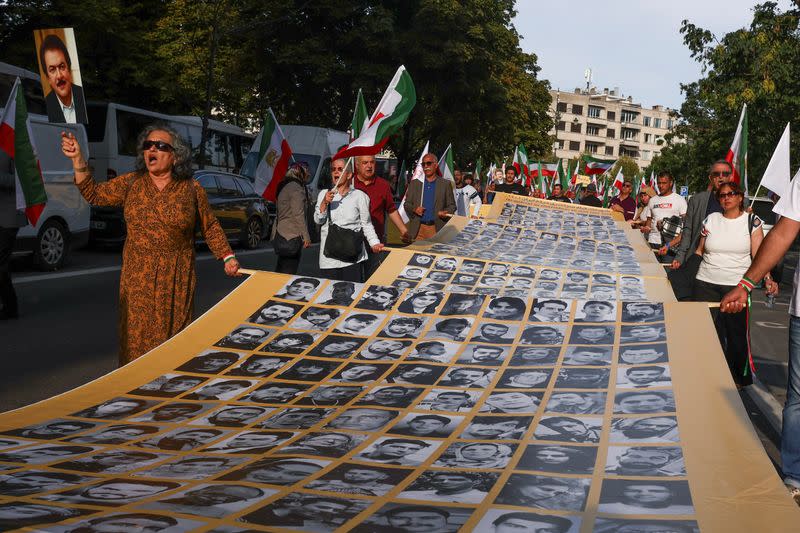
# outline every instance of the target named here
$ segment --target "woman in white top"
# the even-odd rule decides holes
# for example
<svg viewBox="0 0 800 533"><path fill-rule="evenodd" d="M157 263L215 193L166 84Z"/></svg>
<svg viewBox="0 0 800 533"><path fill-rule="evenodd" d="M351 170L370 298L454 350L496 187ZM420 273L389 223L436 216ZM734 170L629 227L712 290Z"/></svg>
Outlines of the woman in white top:
<svg viewBox="0 0 800 533"><path fill-rule="evenodd" d="M355 264L328 257L324 253L328 232L329 222L346 229L362 232L372 251L376 253L381 251L383 247L371 222L368 195L352 186L353 174L350 170L344 173L345 160L336 160L331 162L331 170L335 185L331 190L319 192L314 215L315 222L322 225L320 233L321 238L319 262L322 276L332 279L357 282L362 282L362 262L368 258L366 249L362 244L362 250Z"/></svg>
<svg viewBox="0 0 800 533"><path fill-rule="evenodd" d="M712 213L703 222L699 243L696 252L702 259L695 282L693 300L698 301L717 302L739 283L749 266L763 239L762 221L756 216L745 211L743 205L744 197L737 184L727 183L720 186L716 194L722 208L723 213ZM734 381L739 387L752 384L752 375L748 367L749 349L747 330L747 309L736 313L719 313L718 308L713 308L712 314L719 339ZM768 293L777 293L778 288L769 275L765 277Z"/></svg>

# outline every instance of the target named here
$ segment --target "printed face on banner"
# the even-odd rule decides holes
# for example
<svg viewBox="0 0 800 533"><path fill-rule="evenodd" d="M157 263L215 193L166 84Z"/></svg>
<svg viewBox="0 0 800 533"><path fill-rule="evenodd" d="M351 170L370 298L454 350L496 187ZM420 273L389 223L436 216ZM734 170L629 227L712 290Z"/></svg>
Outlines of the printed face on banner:
<svg viewBox="0 0 800 533"><path fill-rule="evenodd" d="M57 29L42 29L34 31L38 62L49 122L58 123L88 123L85 98L82 84L76 44L73 28L59 28Z"/></svg>

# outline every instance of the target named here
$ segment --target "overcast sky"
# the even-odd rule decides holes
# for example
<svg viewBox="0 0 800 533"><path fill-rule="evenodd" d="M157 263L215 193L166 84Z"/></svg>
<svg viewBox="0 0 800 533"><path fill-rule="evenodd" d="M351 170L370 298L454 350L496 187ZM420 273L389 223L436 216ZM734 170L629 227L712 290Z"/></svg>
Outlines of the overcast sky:
<svg viewBox="0 0 800 533"><path fill-rule="evenodd" d="M570 91L585 86L584 71L590 67L593 72L593 85L601 89L619 87L621 92L648 106L659 104L678 109L683 101L680 84L697 80L701 74L699 64L691 58L679 32L682 20L686 19L720 37L726 33L749 25L752 20L752 6L762 2L754 0L563 0L557 1L517 0L518 15L513 23L522 37L523 51L536 53L541 70L540 78L549 80L553 88ZM780 9L787 9L791 3L787 0L779 0Z"/></svg>

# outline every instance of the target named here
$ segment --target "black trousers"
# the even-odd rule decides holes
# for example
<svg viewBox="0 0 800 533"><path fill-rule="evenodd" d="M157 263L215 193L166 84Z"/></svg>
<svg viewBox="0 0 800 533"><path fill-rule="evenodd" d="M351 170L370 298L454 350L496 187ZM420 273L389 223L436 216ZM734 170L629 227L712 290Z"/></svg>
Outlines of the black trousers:
<svg viewBox="0 0 800 533"><path fill-rule="evenodd" d="M364 265L363 267L364 260L362 262L353 264L346 267L324 269L320 269L322 277L340 281L349 281L359 283L365 280L362 277Z"/></svg>
<svg viewBox="0 0 800 533"><path fill-rule="evenodd" d="M18 306L17 297L11 281L10 272L10 262L14 244L19 228L10 228L0 227L0 304L2 304L0 311L0 316L9 317L16 317L18 313Z"/></svg>
<svg viewBox="0 0 800 533"><path fill-rule="evenodd" d="M280 273L293 275L297 273L299 266L302 253L302 247L300 253L294 256L278 256L275 272Z"/></svg>
<svg viewBox="0 0 800 533"><path fill-rule="evenodd" d="M734 380L737 385L744 386L752 384L752 374L749 367L748 355L747 322L746 309L736 313L721 313L718 308L712 308L711 313L720 343L722 347L729 369ZM719 285L695 279L694 293L693 300L700 302L719 302L734 286Z"/></svg>

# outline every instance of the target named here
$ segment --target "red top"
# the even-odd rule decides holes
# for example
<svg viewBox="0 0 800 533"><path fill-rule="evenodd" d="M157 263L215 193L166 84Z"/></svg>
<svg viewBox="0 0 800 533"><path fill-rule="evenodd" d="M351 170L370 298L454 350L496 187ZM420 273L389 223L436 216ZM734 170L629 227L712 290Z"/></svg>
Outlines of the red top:
<svg viewBox="0 0 800 533"><path fill-rule="evenodd" d="M365 184L356 176L354 179L356 189L363 191L368 195L370 203L370 214L372 223L380 241L385 243L385 218L387 213L391 213L397 210L389 183L385 179L375 176L373 180L370 184Z"/></svg>

